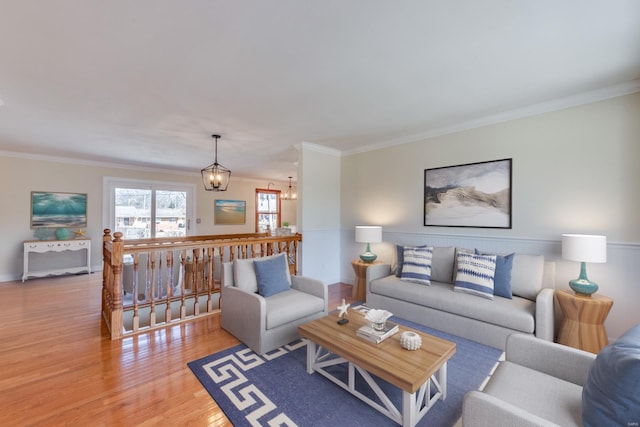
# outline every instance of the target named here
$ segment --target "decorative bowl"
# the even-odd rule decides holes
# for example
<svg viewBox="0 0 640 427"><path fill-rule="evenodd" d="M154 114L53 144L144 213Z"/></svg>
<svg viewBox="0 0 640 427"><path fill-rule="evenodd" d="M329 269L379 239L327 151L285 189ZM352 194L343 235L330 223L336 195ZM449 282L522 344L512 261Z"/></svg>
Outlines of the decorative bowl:
<svg viewBox="0 0 640 427"><path fill-rule="evenodd" d="M420 348L422 343L421 337L417 334L410 331L406 331L401 334L400 342L402 347L406 349L411 351L416 350Z"/></svg>
<svg viewBox="0 0 640 427"><path fill-rule="evenodd" d="M57 228L55 232L56 238L59 240L67 240L69 237L69 230L66 228Z"/></svg>
<svg viewBox="0 0 640 427"><path fill-rule="evenodd" d="M365 314L365 319L373 323L384 323L387 319L393 315L392 313L386 310L376 309L371 309Z"/></svg>

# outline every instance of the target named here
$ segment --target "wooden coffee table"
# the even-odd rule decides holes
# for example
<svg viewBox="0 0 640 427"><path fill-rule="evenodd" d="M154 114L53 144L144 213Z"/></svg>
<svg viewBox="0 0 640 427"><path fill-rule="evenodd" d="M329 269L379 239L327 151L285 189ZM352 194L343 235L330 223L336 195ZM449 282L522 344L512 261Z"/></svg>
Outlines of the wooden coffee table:
<svg viewBox="0 0 640 427"><path fill-rule="evenodd" d="M359 327L368 323L363 314L351 309L348 316L349 324L337 325L338 318L337 314L332 314L299 326L298 331L307 340L307 373L317 372L403 426L414 426L427 412L437 400L446 398L447 362L456 352L456 344L434 336L400 325L400 331L380 344L375 344L357 336L356 331ZM402 408L397 408L373 379L371 373L402 390ZM412 352L400 346L400 335L405 331L413 331L422 337L422 348ZM355 388L356 373L360 375L382 403L375 402ZM346 382L328 372L325 368L344 363L348 366L348 378Z"/></svg>

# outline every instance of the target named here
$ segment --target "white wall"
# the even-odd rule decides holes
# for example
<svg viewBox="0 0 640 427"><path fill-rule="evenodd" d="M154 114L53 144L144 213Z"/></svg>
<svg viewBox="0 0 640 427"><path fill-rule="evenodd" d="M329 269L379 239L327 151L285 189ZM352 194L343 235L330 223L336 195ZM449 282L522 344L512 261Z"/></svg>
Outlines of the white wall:
<svg viewBox="0 0 640 427"><path fill-rule="evenodd" d="M343 252L341 274L342 280L351 283L354 277L350 262L362 249L353 242L355 224L364 223L382 225L385 243L373 248L391 260L390 244L433 241L469 247L494 248L503 252L511 250L543 254L549 258L558 259L556 288L568 288L567 281L578 276L579 264L560 260L560 238L563 233L605 234L608 239L608 260L606 264L592 264L588 266L589 277L600 284L600 292L613 298L615 302L606 324L610 336L617 337L629 327L640 322L640 287L636 282L636 265L640 259L640 166L640 93L608 100L389 148L344 157L342 161L342 206L341 215ZM513 157L513 229L485 229L423 226L423 203L424 169Z"/></svg>
<svg viewBox="0 0 640 427"><path fill-rule="evenodd" d="M303 142L299 152L298 185L298 231L302 231L302 253L301 274L322 280L330 284L339 282L340 278L341 251L340 232L340 157L337 151L329 150Z"/></svg>
<svg viewBox="0 0 640 427"><path fill-rule="evenodd" d="M196 207L195 216L200 219L201 224L194 224L196 234L250 233L255 231L255 188L267 188L269 181L248 180L235 178L230 182L228 191L219 193L205 191L202 185L200 175L197 171L192 174L161 171L137 170L130 168L123 168L94 163L20 156L7 153L0 153L0 187L2 240L0 244L0 281L18 280L22 275L23 248L22 241L33 239L34 230L30 229L30 199L31 191L88 193L88 225L86 229L86 237L92 238L92 270L100 271L102 267L102 255L101 244L103 232L103 177L119 177L131 179L194 184L196 188ZM214 225L214 203L215 199L247 200L247 213L245 225ZM286 205L286 214L294 218L295 202ZM281 190L287 186L283 182L276 182L276 188Z"/></svg>

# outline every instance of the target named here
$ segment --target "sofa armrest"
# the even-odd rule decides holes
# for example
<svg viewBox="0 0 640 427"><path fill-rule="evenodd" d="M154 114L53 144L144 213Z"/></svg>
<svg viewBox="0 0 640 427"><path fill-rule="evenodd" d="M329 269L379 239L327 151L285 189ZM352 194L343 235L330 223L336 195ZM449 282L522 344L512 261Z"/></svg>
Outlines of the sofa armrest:
<svg viewBox="0 0 640 427"><path fill-rule="evenodd" d="M370 281L380 278L385 277L391 274L391 269L390 264L371 264L366 270L366 278L367 288Z"/></svg>
<svg viewBox="0 0 640 427"><path fill-rule="evenodd" d="M544 340L553 342L555 337L554 301L554 290L549 288L544 288L537 294L536 302L535 333L536 337Z"/></svg>
<svg viewBox="0 0 640 427"><path fill-rule="evenodd" d="M266 329L266 303L263 297L258 294L247 292L232 286L224 286L221 290L221 326L237 338L246 343L249 347L256 348L260 348L261 333Z"/></svg>
<svg viewBox="0 0 640 427"><path fill-rule="evenodd" d="M513 334L506 338L506 360L547 374L570 382L580 386L584 386L590 368L597 355L585 351L547 341L525 334Z"/></svg>
<svg viewBox="0 0 640 427"><path fill-rule="evenodd" d="M292 284L292 288L318 297L323 299L325 305L324 310L325 313L328 312L328 287L325 283L320 280L308 277L300 276L291 276Z"/></svg>
<svg viewBox="0 0 640 427"><path fill-rule="evenodd" d="M365 300L369 302L369 293L371 292L370 285L370 281L380 278L385 277L391 274L391 268L390 264L372 264L366 269L365 284Z"/></svg>
<svg viewBox="0 0 640 427"><path fill-rule="evenodd" d="M464 398L462 412L462 427L520 427L549 426L557 426L557 425L513 405L488 394L477 391L469 391Z"/></svg>

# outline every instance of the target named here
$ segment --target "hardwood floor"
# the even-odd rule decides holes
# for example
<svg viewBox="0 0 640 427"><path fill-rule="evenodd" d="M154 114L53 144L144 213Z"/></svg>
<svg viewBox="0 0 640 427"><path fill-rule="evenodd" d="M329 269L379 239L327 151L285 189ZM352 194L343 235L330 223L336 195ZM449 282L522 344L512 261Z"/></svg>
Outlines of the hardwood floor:
<svg viewBox="0 0 640 427"><path fill-rule="evenodd" d="M218 315L111 342L100 314L101 273L88 275L66 276L0 284L0 425L23 426L31 425L44 426L168 425L227 426L232 425L185 364L190 361L238 344L235 338L220 328ZM330 308L335 308L343 297L351 303L351 285L336 284L329 286Z"/></svg>

